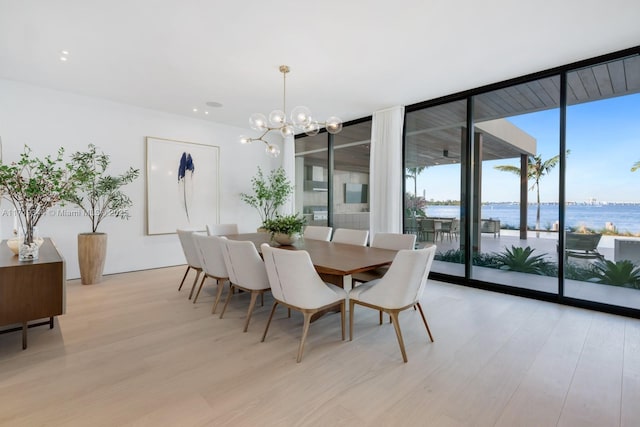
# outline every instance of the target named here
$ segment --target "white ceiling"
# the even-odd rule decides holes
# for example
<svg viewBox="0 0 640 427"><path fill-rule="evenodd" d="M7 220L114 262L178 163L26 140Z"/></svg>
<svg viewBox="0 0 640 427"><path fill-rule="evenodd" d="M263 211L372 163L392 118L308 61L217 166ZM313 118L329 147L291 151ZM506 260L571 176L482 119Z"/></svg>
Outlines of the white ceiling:
<svg viewBox="0 0 640 427"><path fill-rule="evenodd" d="M0 0L0 78L16 80L54 89L103 98L147 108L245 127L249 114L282 107L282 78L277 66L285 63L292 68L287 80L287 108L306 104L319 120L335 114L346 121L368 115L374 111L398 104L406 105L630 47L640 44L640 0L538 0L534 1L496 0L431 1L423 0L325 0L316 2L233 0ZM63 63L58 58L61 50L69 50L69 60ZM208 101L221 102L222 108L205 108Z"/></svg>

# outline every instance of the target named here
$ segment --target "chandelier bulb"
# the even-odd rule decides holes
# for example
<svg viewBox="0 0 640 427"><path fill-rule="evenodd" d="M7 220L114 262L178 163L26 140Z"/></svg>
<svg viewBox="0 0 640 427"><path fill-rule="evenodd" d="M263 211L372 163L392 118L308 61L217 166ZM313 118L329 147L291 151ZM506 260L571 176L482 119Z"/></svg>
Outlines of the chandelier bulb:
<svg viewBox="0 0 640 427"><path fill-rule="evenodd" d="M242 135L239 137L240 143L245 144L250 144L252 142L252 138L249 137L244 135Z"/></svg>
<svg viewBox="0 0 640 427"><path fill-rule="evenodd" d="M259 113L255 113L250 116L249 121L251 128L258 131L263 131L267 129L267 120L264 114Z"/></svg>
<svg viewBox="0 0 640 427"><path fill-rule="evenodd" d="M337 117L333 116L329 118L328 118L325 124L326 128L329 133L334 134L339 133L342 129L342 121Z"/></svg>
<svg viewBox="0 0 640 427"><path fill-rule="evenodd" d="M271 144L267 144L266 149L267 154L272 157L275 158L279 156L280 152L280 148L276 145Z"/></svg>
<svg viewBox="0 0 640 427"><path fill-rule="evenodd" d="M278 127L282 126L285 122L286 121L286 117L285 113L281 110L274 110L270 113L269 117L269 121L273 126Z"/></svg>

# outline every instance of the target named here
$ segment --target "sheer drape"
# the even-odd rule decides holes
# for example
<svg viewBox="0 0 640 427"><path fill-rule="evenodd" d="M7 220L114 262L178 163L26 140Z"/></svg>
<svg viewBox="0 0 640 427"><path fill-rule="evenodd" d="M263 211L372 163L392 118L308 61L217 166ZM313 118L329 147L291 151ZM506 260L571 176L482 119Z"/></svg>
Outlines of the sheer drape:
<svg viewBox="0 0 640 427"><path fill-rule="evenodd" d="M374 236L376 232L393 232L398 233L402 232L402 211L403 207L402 188L403 167L402 162L402 138L404 115L404 106L398 106L373 113L370 160L370 235Z"/></svg>

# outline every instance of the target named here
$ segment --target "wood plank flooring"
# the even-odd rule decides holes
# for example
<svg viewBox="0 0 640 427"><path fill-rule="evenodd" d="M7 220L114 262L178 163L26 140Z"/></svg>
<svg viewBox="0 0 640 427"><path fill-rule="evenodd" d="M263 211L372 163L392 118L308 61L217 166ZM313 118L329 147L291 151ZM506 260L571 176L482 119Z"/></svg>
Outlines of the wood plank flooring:
<svg viewBox="0 0 640 427"><path fill-rule="evenodd" d="M224 319L210 313L215 291L213 281L207 283L196 305L187 299L190 283L177 292L184 266L107 276L100 285L84 286L73 280L67 285L67 314L56 319L56 328L40 327L29 329L29 348L22 352L20 331L0 335L0 425L5 426L488 426L640 426L640 320L621 317L431 281L421 301L436 341L431 344L417 312L408 309L400 317L409 361L403 364L392 324L377 325L378 312L356 306L354 342L340 340L339 314L328 315L312 324L302 363L295 363L303 316L294 312L289 320L284 309L278 309L265 343L259 343L273 299L265 297L265 306L257 308L247 333L241 333L249 295L234 295Z"/></svg>

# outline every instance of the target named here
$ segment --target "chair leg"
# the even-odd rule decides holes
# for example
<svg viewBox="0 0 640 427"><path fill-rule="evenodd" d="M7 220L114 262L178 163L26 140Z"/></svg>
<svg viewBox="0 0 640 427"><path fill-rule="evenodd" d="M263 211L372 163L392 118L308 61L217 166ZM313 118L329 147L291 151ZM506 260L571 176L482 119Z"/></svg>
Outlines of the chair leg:
<svg viewBox="0 0 640 427"><path fill-rule="evenodd" d="M212 310L212 314L214 314L221 297L224 286L224 281L221 282L218 278L217 281L217 285L218 287L215 300L213 306Z"/></svg>
<svg viewBox="0 0 640 427"><path fill-rule="evenodd" d="M345 339L345 325L346 315L345 311L346 305L345 301L343 300L340 305L341 317L341 338L343 342Z"/></svg>
<svg viewBox="0 0 640 427"><path fill-rule="evenodd" d="M251 298L244 327L243 332L247 332L249 324L256 302L258 295L261 292L257 291L252 291L251 294Z"/></svg>
<svg viewBox="0 0 640 427"><path fill-rule="evenodd" d="M354 316L354 310L355 304L354 300L350 299L349 302L349 340L352 341L353 337Z"/></svg>
<svg viewBox="0 0 640 427"><path fill-rule="evenodd" d="M429 327L422 309L420 303L415 304L418 308L425 326L429 336L429 337L432 343L434 340Z"/></svg>
<svg viewBox="0 0 640 427"><path fill-rule="evenodd" d="M180 291L190 270L192 268L189 266L187 266L187 270L186 270L181 282L179 286L178 292L179 291Z"/></svg>
<svg viewBox="0 0 640 427"><path fill-rule="evenodd" d="M304 314L304 320L303 331L299 347L297 358L297 363L301 362L304 346L304 345L308 332L310 324L312 313L304 311L306 312L302 313Z"/></svg>
<svg viewBox="0 0 640 427"><path fill-rule="evenodd" d="M403 359L403 360L406 364L408 362L406 354L403 340L398 319L398 311L390 311L389 313L393 321L393 323L402 355Z"/></svg>
<svg viewBox="0 0 640 427"><path fill-rule="evenodd" d="M291 318L291 310L292 309L288 308L288 318Z"/></svg>
<svg viewBox="0 0 640 427"><path fill-rule="evenodd" d="M277 301L274 301L274 303L272 307L271 312L266 325L261 341L262 342L264 342L273 317L277 307L278 303Z"/></svg>
<svg viewBox="0 0 640 427"><path fill-rule="evenodd" d="M192 286L188 299L191 299L193 295L197 283L201 273L201 271L197 271L197 274Z"/></svg>
<svg viewBox="0 0 640 427"><path fill-rule="evenodd" d="M260 294L261 298L261 306L264 306L264 293L262 293Z"/></svg>
<svg viewBox="0 0 640 427"><path fill-rule="evenodd" d="M200 293L204 283L207 277L206 274L204 274L197 292L194 298L193 303L195 304Z"/></svg>
<svg viewBox="0 0 640 427"><path fill-rule="evenodd" d="M383 323L383 314L382 310L379 310L379 324L382 325Z"/></svg>
<svg viewBox="0 0 640 427"><path fill-rule="evenodd" d="M233 290L236 288L232 285L234 284L230 284L230 289L227 295L223 309L220 315L220 319L222 319L225 312L232 296L233 294Z"/></svg>

